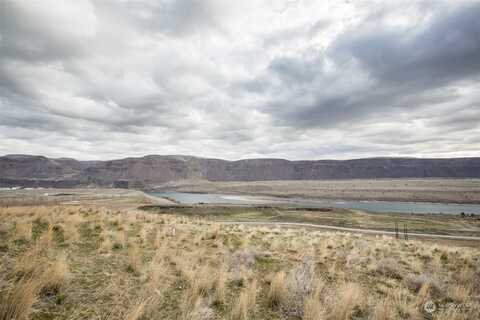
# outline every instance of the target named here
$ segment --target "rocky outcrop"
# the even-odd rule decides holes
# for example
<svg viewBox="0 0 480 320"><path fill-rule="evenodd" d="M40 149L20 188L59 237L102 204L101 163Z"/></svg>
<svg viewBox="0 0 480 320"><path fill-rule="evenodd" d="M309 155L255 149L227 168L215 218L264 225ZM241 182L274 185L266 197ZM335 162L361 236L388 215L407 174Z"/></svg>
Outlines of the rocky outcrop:
<svg viewBox="0 0 480 320"><path fill-rule="evenodd" d="M68 187L91 186L131 188L150 188L171 181L198 179L213 181L297 180L346 179L397 178L480 178L480 158L427 159L407 158L376 158L344 160L292 161L280 159L254 159L231 161L183 156L149 156L107 161L80 161L66 158L54 159L41 156L19 155L0 156L0 187L18 186L29 187Z"/></svg>

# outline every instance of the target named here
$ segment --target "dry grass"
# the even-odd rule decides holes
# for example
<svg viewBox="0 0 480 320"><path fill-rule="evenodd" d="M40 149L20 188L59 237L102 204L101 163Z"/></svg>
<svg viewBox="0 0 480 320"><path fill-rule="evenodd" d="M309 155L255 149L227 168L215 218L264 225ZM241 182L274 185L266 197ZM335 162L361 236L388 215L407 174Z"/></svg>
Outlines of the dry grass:
<svg viewBox="0 0 480 320"><path fill-rule="evenodd" d="M287 291L285 285L285 272L281 271L276 273L273 278L271 282L267 298L268 304L273 307L278 307L285 303L287 296Z"/></svg>
<svg viewBox="0 0 480 320"><path fill-rule="evenodd" d="M325 307L322 300L323 296L322 296L325 292L325 284L322 279L317 279L313 289L304 299L303 304L303 311L302 318L306 320L323 320L326 316L326 312Z"/></svg>
<svg viewBox="0 0 480 320"><path fill-rule="evenodd" d="M193 308L191 311L184 315L182 319L187 320L209 320L214 318L214 312L203 299L198 299Z"/></svg>
<svg viewBox="0 0 480 320"><path fill-rule="evenodd" d="M469 286L459 285L453 285L449 287L448 292L448 296L454 301L458 303L463 303L467 301L471 295L471 290Z"/></svg>
<svg viewBox="0 0 480 320"><path fill-rule="evenodd" d="M47 231L42 235L38 241L38 245L42 248L48 248L52 247L53 241L53 229L54 227L52 223L48 223Z"/></svg>
<svg viewBox="0 0 480 320"><path fill-rule="evenodd" d="M306 320L321 320L325 319L324 310L324 308L321 303L319 297L318 297L314 295L306 297L304 304L303 319ZM378 320L380 319L375 319Z"/></svg>
<svg viewBox="0 0 480 320"><path fill-rule="evenodd" d="M32 225L30 221L23 221L21 220L16 223L15 228L15 239L18 240L23 240L27 241L31 240L32 236Z"/></svg>
<svg viewBox="0 0 480 320"><path fill-rule="evenodd" d="M26 250L23 254L19 255L15 262L13 269L14 273L18 276L37 276L41 266L45 265L46 261L45 257L42 254L42 249L39 245L35 245L30 248Z"/></svg>
<svg viewBox="0 0 480 320"><path fill-rule="evenodd" d="M253 279L247 289L248 301L251 310L252 309L254 308L256 304L257 292L257 280L255 279Z"/></svg>
<svg viewBox="0 0 480 320"><path fill-rule="evenodd" d="M416 306L421 306L430 298L431 284L427 282L421 286L421 287L416 298Z"/></svg>
<svg viewBox="0 0 480 320"><path fill-rule="evenodd" d="M257 284L256 280L253 280L248 287L244 288L239 295L238 300L232 311L231 318L234 320L248 320L249 316L254 310L256 302L257 290Z"/></svg>
<svg viewBox="0 0 480 320"><path fill-rule="evenodd" d="M195 270L191 266L185 267L182 271L188 282L189 286L185 291L183 297L183 302L181 306L183 319L191 319L193 314L197 312L199 308L199 301L201 301L202 296L206 296L208 291L212 288L213 284L214 277L212 277L212 270L207 266L205 266L199 270Z"/></svg>
<svg viewBox="0 0 480 320"><path fill-rule="evenodd" d="M124 230L117 230L115 234L115 241L114 246L117 248L125 248L127 243L128 235L127 237L127 232Z"/></svg>
<svg viewBox="0 0 480 320"><path fill-rule="evenodd" d="M215 283L215 295L214 299L215 303L224 304L226 300L227 284L228 277L226 272L223 267L221 267L217 275L217 277Z"/></svg>
<svg viewBox="0 0 480 320"><path fill-rule="evenodd" d="M5 320L22 320L27 319L32 311L32 306L37 300L39 285L39 280L32 278L23 278L0 297L0 319Z"/></svg>
<svg viewBox="0 0 480 320"><path fill-rule="evenodd" d="M347 320L351 319L355 312L360 312L364 307L364 300L363 291L359 285L354 283L347 283L340 286L337 291L336 302L334 303L331 318L335 320Z"/></svg>
<svg viewBox="0 0 480 320"><path fill-rule="evenodd" d="M388 320L393 318L392 312L393 310L393 306L392 306L390 301L389 301L385 299L381 301L374 307L374 308L371 320Z"/></svg>
<svg viewBox="0 0 480 320"><path fill-rule="evenodd" d="M64 287L67 279L68 273L68 264L64 255L61 255L57 261L53 262L44 272L41 277L41 284L42 288L41 291L45 294L50 294L48 295L56 294Z"/></svg>
<svg viewBox="0 0 480 320"><path fill-rule="evenodd" d="M100 246L99 251L102 252L111 252L109 251L113 248L113 244L111 239L112 237L110 233L104 233L103 236L103 240Z"/></svg>
<svg viewBox="0 0 480 320"><path fill-rule="evenodd" d="M128 271L138 275L139 274L141 273L142 263L142 258L141 253L137 245L133 243L128 250L128 264L127 269Z"/></svg>
<svg viewBox="0 0 480 320"><path fill-rule="evenodd" d="M67 220L63 223L63 227L65 231L65 236L68 240L72 242L76 242L80 240L79 225L83 218L79 215L75 213L68 216L69 217L64 220Z"/></svg>
<svg viewBox="0 0 480 320"><path fill-rule="evenodd" d="M232 320L244 320L248 319L249 305L249 299L248 294L244 289L240 294L238 298L238 300L232 311L232 315L231 316Z"/></svg>
<svg viewBox="0 0 480 320"><path fill-rule="evenodd" d="M110 319L182 319L186 320L229 319L343 320L350 319L421 319L424 302L431 300L440 305L448 300L463 306L480 306L480 249L416 241L400 241L387 237L372 237L338 233L218 224L206 219L193 219L167 214L158 215L123 211L108 211L102 208L77 206L0 208L0 320L27 319ZM449 311L435 313L432 319L480 319L480 310L470 307L459 312ZM175 236L170 230L175 225Z"/></svg>
<svg viewBox="0 0 480 320"><path fill-rule="evenodd" d="M165 276L166 270L166 266L162 262L155 259L150 263L149 278L149 285L152 290L158 295L160 295L163 288L160 287L163 282Z"/></svg>
<svg viewBox="0 0 480 320"><path fill-rule="evenodd" d="M142 300L138 302L128 311L128 312L125 318L125 320L137 320L141 318L145 311L145 309L147 305L147 300Z"/></svg>

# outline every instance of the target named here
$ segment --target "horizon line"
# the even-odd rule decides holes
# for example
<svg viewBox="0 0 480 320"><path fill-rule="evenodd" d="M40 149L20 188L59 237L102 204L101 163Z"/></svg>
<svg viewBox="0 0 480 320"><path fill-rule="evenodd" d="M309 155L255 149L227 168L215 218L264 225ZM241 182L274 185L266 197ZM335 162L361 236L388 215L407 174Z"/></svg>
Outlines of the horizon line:
<svg viewBox="0 0 480 320"><path fill-rule="evenodd" d="M55 160L74 160L80 162L100 162L117 161L129 159L141 159L149 157L185 157L202 159L213 160L218 160L230 162L246 161L251 160L281 160L291 162L304 162L327 161L348 161L363 160L386 159L401 159L424 160L437 160L470 159L478 159L480 156L460 157L420 157L398 156L379 156L365 157L342 159L333 159L329 158L308 160L308 159L293 160L285 158L274 158L270 157L260 158L244 158L233 160L229 160L221 158L207 157L197 156L185 154L146 154L142 156L127 156L122 158L118 158L102 160L80 160L70 157L51 157L43 155L33 154L7 154L3 155L0 155L0 158L13 157L38 157Z"/></svg>

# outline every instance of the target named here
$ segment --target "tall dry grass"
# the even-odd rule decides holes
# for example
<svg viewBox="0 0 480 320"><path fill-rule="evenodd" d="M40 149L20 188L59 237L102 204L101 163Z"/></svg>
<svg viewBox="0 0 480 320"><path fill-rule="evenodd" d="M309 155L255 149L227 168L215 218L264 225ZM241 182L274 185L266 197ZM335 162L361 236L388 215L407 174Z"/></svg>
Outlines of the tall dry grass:
<svg viewBox="0 0 480 320"><path fill-rule="evenodd" d="M347 320L351 319L354 314L355 309L360 310L364 309L364 303L365 301L362 288L358 284L354 283L345 283L338 288L336 297L333 306L331 314L331 319L338 320Z"/></svg>
<svg viewBox="0 0 480 320"><path fill-rule="evenodd" d="M393 308L391 302L386 299L383 299L376 304L373 310L373 313L371 317L371 320L387 320L394 319Z"/></svg>
<svg viewBox="0 0 480 320"><path fill-rule="evenodd" d="M182 314L183 319L190 319L192 314L198 306L198 304L202 297L206 296L208 292L213 286L215 281L213 270L208 266L204 266L197 269L190 265L182 267L182 272L189 284L183 295L183 301L181 306Z"/></svg>
<svg viewBox="0 0 480 320"><path fill-rule="evenodd" d="M312 292L311 292L304 298L303 305L303 311L302 318L305 320L323 320L326 316L326 312L324 303L322 300L323 296L322 295L325 290L325 285L322 279L317 279Z"/></svg>
<svg viewBox="0 0 480 320"><path fill-rule="evenodd" d="M268 305L272 307L278 307L285 303L287 296L287 291L285 285L285 272L281 271L276 273L273 278L271 282L267 297Z"/></svg>
<svg viewBox="0 0 480 320"><path fill-rule="evenodd" d="M215 303L222 304L224 304L226 300L227 283L228 277L227 273L224 268L225 267L220 267L215 281L215 294L214 299Z"/></svg>
<svg viewBox="0 0 480 320"><path fill-rule="evenodd" d="M48 224L47 231L43 233L37 241L38 245L39 246L44 249L48 250L48 249L52 248L54 239L53 240L54 234L54 227L53 223L49 222Z"/></svg>
<svg viewBox="0 0 480 320"><path fill-rule="evenodd" d="M30 221L26 221L22 219L22 220L17 221L15 225L15 232L14 239L17 240L23 240L28 241L32 239L32 224Z"/></svg>
<svg viewBox="0 0 480 320"><path fill-rule="evenodd" d="M8 209L8 218L0 208L0 222L9 224L7 231L0 234L1 240L7 239L7 245L0 248L0 320L25 319L47 317L73 320L107 316L109 320L132 319L200 320L213 319L291 319L322 320L369 319L374 320L421 319L420 309L426 300L447 301L469 305L476 303L480 288L476 281L480 278L480 252L475 248L434 246L430 243L412 240L407 243L384 237L371 237L322 232L246 226L217 226L207 219L141 214L131 216L115 211L107 215L101 210L80 207L32 209ZM43 231L37 241L15 242L15 223L33 221L34 235L38 234L37 218ZM480 312L468 310L462 313L438 313L435 319L480 319ZM53 226L63 227L66 242L58 242L57 230ZM176 226L176 236L166 236L163 227ZM70 236L69 225L83 234L75 240ZM98 240L112 238L113 244L105 240L98 255ZM130 235L141 229L139 236L128 240L127 229ZM125 267L130 267L135 276L126 273ZM149 301L143 297L155 297Z"/></svg>
<svg viewBox="0 0 480 320"><path fill-rule="evenodd" d="M231 316L231 320L245 320L249 319L249 315L253 312L256 304L257 288L257 281L253 280L248 286L241 291L237 301L232 311Z"/></svg>
<svg viewBox="0 0 480 320"><path fill-rule="evenodd" d="M310 296L308 296L305 298L303 314L303 318L301 319L308 320L324 320L325 318L325 314L324 307L321 302L319 298L314 295Z"/></svg>
<svg viewBox="0 0 480 320"><path fill-rule="evenodd" d="M65 255L60 255L45 271L41 276L41 281L40 279L42 293L46 294L51 295L58 293L65 285L69 271L69 267Z"/></svg>
<svg viewBox="0 0 480 320"><path fill-rule="evenodd" d="M40 283L37 279L30 277L23 277L22 279L6 292L2 293L0 297L0 320L27 320L32 311L32 306L38 299L38 292L40 288Z"/></svg>
<svg viewBox="0 0 480 320"><path fill-rule="evenodd" d="M129 309L127 314L125 318L125 320L140 320L143 315L147 306L148 301L144 299L136 303Z"/></svg>
<svg viewBox="0 0 480 320"><path fill-rule="evenodd" d="M138 246L134 243L133 242L128 250L128 263L127 270L137 275L141 273L142 269L142 255L140 250Z"/></svg>
<svg viewBox="0 0 480 320"><path fill-rule="evenodd" d="M158 295L160 295L164 288L160 287L165 283L167 277L166 272L167 274L167 266L163 263L165 262L155 259L151 261L149 268L149 277L148 284L151 290L152 290Z"/></svg>

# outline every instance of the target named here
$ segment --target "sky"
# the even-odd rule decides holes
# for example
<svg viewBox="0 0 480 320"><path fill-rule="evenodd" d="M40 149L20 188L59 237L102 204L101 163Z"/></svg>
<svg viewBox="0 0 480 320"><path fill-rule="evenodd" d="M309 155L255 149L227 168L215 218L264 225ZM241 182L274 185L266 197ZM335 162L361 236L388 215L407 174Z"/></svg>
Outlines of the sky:
<svg viewBox="0 0 480 320"><path fill-rule="evenodd" d="M247 158L338 159L385 156L424 157L480 157L480 1L444 0L417 1L407 0L369 1L357 0L241 0L0 0L0 154L35 154L53 157L70 157L82 160L111 159L152 154L181 154L234 160Z"/></svg>

